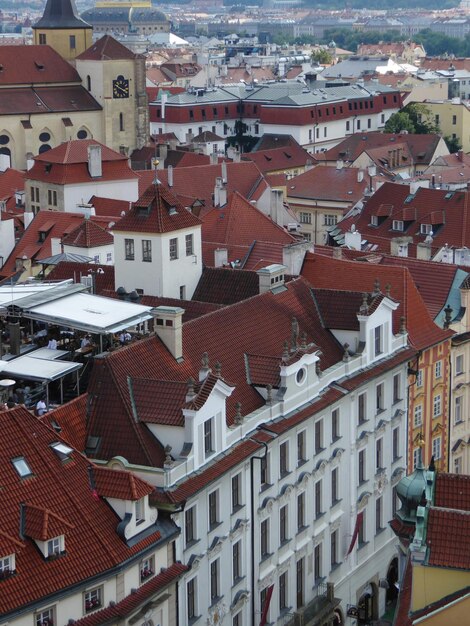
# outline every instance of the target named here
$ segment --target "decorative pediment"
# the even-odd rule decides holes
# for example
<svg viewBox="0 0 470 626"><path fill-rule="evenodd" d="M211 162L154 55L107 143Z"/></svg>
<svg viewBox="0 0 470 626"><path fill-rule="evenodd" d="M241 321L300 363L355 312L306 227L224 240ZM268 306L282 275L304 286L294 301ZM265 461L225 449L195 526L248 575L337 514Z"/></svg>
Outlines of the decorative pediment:
<svg viewBox="0 0 470 626"><path fill-rule="evenodd" d="M238 610L244 606L248 601L251 593L247 590L240 590L235 596L230 608L231 611L234 612Z"/></svg>
<svg viewBox="0 0 470 626"><path fill-rule="evenodd" d="M207 620L207 624L210 626L217 626L223 623L224 618L227 613L227 608L226 604L222 601L221 601L209 609L209 614Z"/></svg>
<svg viewBox="0 0 470 626"><path fill-rule="evenodd" d="M315 476L321 475L320 476L324 475L326 468L328 464L327 460L323 459L317 462L314 472Z"/></svg>
<svg viewBox="0 0 470 626"><path fill-rule="evenodd" d="M283 486L280 493L278 497L279 503L283 504L289 501L291 496L294 491L294 486L289 484Z"/></svg>
<svg viewBox="0 0 470 626"><path fill-rule="evenodd" d="M364 446L368 443L369 437L372 433L373 432L365 431L365 430L361 432L359 436L356 440L356 448L358 449Z"/></svg>
<svg viewBox="0 0 470 626"><path fill-rule="evenodd" d="M357 507L358 511L364 509L367 505L372 494L369 492L363 492L359 497L357 501Z"/></svg>
<svg viewBox="0 0 470 626"><path fill-rule="evenodd" d="M384 434L386 429L386 423L384 420L380 420L377 425L375 429L375 437L380 436Z"/></svg>
<svg viewBox="0 0 470 626"><path fill-rule="evenodd" d="M215 536L214 539L207 552L208 557L212 557L217 554L221 552L223 544L226 538L226 537Z"/></svg>
<svg viewBox="0 0 470 626"><path fill-rule="evenodd" d="M297 484L299 487L306 488L310 479L312 475L311 473L305 471L300 474L300 475L298 479Z"/></svg>
<svg viewBox="0 0 470 626"><path fill-rule="evenodd" d="M391 479L390 481L392 486L394 486L404 477L405 473L405 468L399 467L400 468L396 468L392 474Z"/></svg>
<svg viewBox="0 0 470 626"><path fill-rule="evenodd" d="M236 539L237 538L242 535L249 526L250 524L249 520L245 519L239 519L241 518L237 519L234 526L230 532L229 535L230 540Z"/></svg>
<svg viewBox="0 0 470 626"><path fill-rule="evenodd" d="M273 568L268 575L267 575L258 581L258 588L261 593L261 590L274 584L275 584L275 581L277 573L277 568Z"/></svg>
<svg viewBox="0 0 470 626"><path fill-rule="evenodd" d="M188 561L188 565L193 571L198 569L200 565L204 558L204 555L200 554L201 555L194 555L192 554L189 559Z"/></svg>
<svg viewBox="0 0 470 626"><path fill-rule="evenodd" d="M432 431L433 436L434 435L443 432L444 428L444 427L441 423L437 423L434 427Z"/></svg>
<svg viewBox="0 0 470 626"><path fill-rule="evenodd" d="M330 533L331 533L339 529L341 524L341 517L338 517L335 521L330 524Z"/></svg>
<svg viewBox="0 0 470 626"><path fill-rule="evenodd" d="M322 531L316 535L312 538L313 544L314 547L319 544L323 542L324 538L324 531Z"/></svg>
<svg viewBox="0 0 470 626"><path fill-rule="evenodd" d="M374 488L374 493L376 496L382 494L385 487L388 483L388 478L387 478L385 470L383 470L378 473L377 473L375 477Z"/></svg>
<svg viewBox="0 0 470 626"><path fill-rule="evenodd" d="M405 411L402 409L396 409L391 419L392 424L394 424L399 421L400 421L403 416L405 415Z"/></svg>
<svg viewBox="0 0 470 626"><path fill-rule="evenodd" d="M261 507L258 508L258 515L263 518L264 518L271 514L273 507L275 503L275 499L272 497L268 497L263 500Z"/></svg>
<svg viewBox="0 0 470 626"><path fill-rule="evenodd" d="M330 464L334 467L338 465L339 465L342 456L345 451L345 449L341 448L337 447L339 448L335 448L330 459Z"/></svg>

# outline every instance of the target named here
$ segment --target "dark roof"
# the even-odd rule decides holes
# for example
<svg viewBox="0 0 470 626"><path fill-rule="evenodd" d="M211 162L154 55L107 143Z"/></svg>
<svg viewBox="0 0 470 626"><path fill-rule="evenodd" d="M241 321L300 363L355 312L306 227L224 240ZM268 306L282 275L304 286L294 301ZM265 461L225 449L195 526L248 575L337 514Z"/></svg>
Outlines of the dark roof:
<svg viewBox="0 0 470 626"><path fill-rule="evenodd" d="M360 314L360 309L364 302L364 297L362 293L350 291L336 291L329 289L313 289L313 296L323 322L324 327L330 329L353 330L359 330L358 314ZM383 298L382 294L375 296L370 296L366 294L367 298L366 301L368 308L366 315L372 313Z"/></svg>
<svg viewBox="0 0 470 626"><path fill-rule="evenodd" d="M229 268L214 268L206 267L204 269L193 296L194 301L195 300L217 304L230 305L258 294L259 292L259 279L257 274L252 271L236 270Z"/></svg>
<svg viewBox="0 0 470 626"><path fill-rule="evenodd" d="M99 111L101 107L89 92L81 85L68 84L60 87L52 86L8 88L2 89L0 103L0 114L9 115L52 113L79 113L83 111Z"/></svg>
<svg viewBox="0 0 470 626"><path fill-rule="evenodd" d="M109 35L105 35L77 57L78 60L122 60L139 58L143 58L142 55L138 55Z"/></svg>
<svg viewBox="0 0 470 626"><path fill-rule="evenodd" d="M46 6L42 18L32 27L36 29L76 29L92 28L92 26L83 20L79 15L76 8L74 0L47 0Z"/></svg>
<svg viewBox="0 0 470 626"><path fill-rule="evenodd" d="M112 245L114 240L113 236L101 226L94 222L88 219L84 219L84 221L76 228L62 238L62 244L75 247L86 248L90 248L108 245Z"/></svg>

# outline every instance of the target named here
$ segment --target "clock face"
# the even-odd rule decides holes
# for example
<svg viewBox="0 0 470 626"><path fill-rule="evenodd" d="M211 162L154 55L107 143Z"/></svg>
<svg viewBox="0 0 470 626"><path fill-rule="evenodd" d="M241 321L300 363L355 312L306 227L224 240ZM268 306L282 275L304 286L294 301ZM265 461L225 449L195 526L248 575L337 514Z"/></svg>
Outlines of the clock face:
<svg viewBox="0 0 470 626"><path fill-rule="evenodd" d="M129 80L124 78L121 74L113 81L113 98L129 98Z"/></svg>

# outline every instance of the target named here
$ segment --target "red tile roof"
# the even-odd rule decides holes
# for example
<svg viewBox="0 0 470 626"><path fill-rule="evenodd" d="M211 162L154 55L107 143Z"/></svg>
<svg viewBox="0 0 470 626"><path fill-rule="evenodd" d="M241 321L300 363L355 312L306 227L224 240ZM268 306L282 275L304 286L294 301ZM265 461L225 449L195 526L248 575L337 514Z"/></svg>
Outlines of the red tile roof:
<svg viewBox="0 0 470 626"><path fill-rule="evenodd" d="M288 198L299 198L311 200L334 201L347 202L349 207L357 203L364 195L364 191L368 184L364 177L359 181L359 170L355 168L346 168L338 169L331 167L318 166L287 181L287 194Z"/></svg>
<svg viewBox="0 0 470 626"><path fill-rule="evenodd" d="M119 602L87 616L74 622L75 626L101 626L105 624L115 623L118 618L126 618L140 606L144 602L150 600L152 596L161 591L180 578L189 568L181 563L177 562L150 579L149 581L140 586L138 590L134 591Z"/></svg>
<svg viewBox="0 0 470 626"><path fill-rule="evenodd" d="M115 294L114 273L114 266L104 265L98 265L91 263L78 263L66 261L62 261L54 267L48 275L48 279L53 280L59 280L72 279L76 283L80 283L82 277L87 276L99 266L103 271L95 274L96 293L102 295L106 294L109 298L109 292Z"/></svg>
<svg viewBox="0 0 470 626"><path fill-rule="evenodd" d="M427 520L426 539L426 544L428 548L428 556L427 561L429 565L434 566L456 568L470 570L470 511L452 510L430 507Z"/></svg>
<svg viewBox="0 0 470 626"><path fill-rule="evenodd" d="M98 111L102 108L88 91L81 85L73 85L38 87L20 87L2 88L2 97L0 101L0 114L7 115L20 115L50 113L73 113L89 111Z"/></svg>
<svg viewBox="0 0 470 626"><path fill-rule="evenodd" d="M256 273L251 271L237 270L226 268L217 268L205 267L202 275L199 281L193 296L194 299L203 302L228 305L244 300L259 293L259 279Z"/></svg>
<svg viewBox="0 0 470 626"><path fill-rule="evenodd" d="M77 60L94 60L98 61L105 60L125 60L130 59L143 58L143 56L135 53L118 41L109 35L104 35L81 54L77 56Z"/></svg>
<svg viewBox="0 0 470 626"><path fill-rule="evenodd" d="M440 329L432 320L407 268L381 265L372 265L355 261L348 261L329 258L320 254L307 253L302 270L302 274L314 287L339 290L350 289L363 292L372 292L377 278L382 289L389 283L391 298L400 303L398 309L393 312L393 332L398 334L400 327L400 317L405 317L409 340L414 348L423 349L452 337L452 331Z"/></svg>
<svg viewBox="0 0 470 626"><path fill-rule="evenodd" d="M150 186L129 211L114 227L115 232L169 233L175 231L188 228L193 228L201 224L200 220L181 205L176 197L164 186L159 184Z"/></svg>
<svg viewBox="0 0 470 626"><path fill-rule="evenodd" d="M102 227L89 219L85 219L81 224L64 237L62 239L62 244L82 248L90 248L108 245L113 245L114 239L112 235Z"/></svg>
<svg viewBox="0 0 470 626"><path fill-rule="evenodd" d="M78 139L74 140L70 140L61 144L55 148L34 157L36 162L41 161L46 163L59 164L75 164L88 163L88 147L97 145L101 147L101 157L103 162L114 161L123 161L127 162L127 156L121 154L109 148L105 145L93 139Z"/></svg>
<svg viewBox="0 0 470 626"><path fill-rule="evenodd" d="M249 414L265 402L246 380L245 353L252 353L255 345L259 354L276 357L282 355L284 340L290 337L292 315L297 318L300 332L307 332L308 342L319 346L322 352L322 366L326 368L342 358L342 350L332 335L322 328L314 306L309 284L301 278L288 282L285 291L275 294L265 293L183 324L183 361L177 362L157 337L144 339L112 353L101 359L96 359L88 390L93 396L88 433L101 438L100 446L92 455L104 459L123 454L130 462L159 466L164 460L163 448L148 433L144 424L135 421L127 383L128 377L139 378L144 371L148 379L186 382L189 378L198 379L202 353L208 351L211 365L218 361L222 364L222 377L237 387L227 401L227 422L231 424L236 413L236 403L241 402L243 415Z"/></svg>
<svg viewBox="0 0 470 626"><path fill-rule="evenodd" d="M106 198L93 195L88 201L95 209L96 216L117 217L121 218L125 212L127 212L132 205L130 201Z"/></svg>
<svg viewBox="0 0 470 626"><path fill-rule="evenodd" d="M313 289L313 296L321 317L324 327L330 329L355 330L359 330L359 322L357 317L364 302L363 293L348 291L338 291L327 289ZM365 315L372 313L378 305L383 299L382 295L375 296L368 294L366 302L369 311L360 314Z"/></svg>
<svg viewBox="0 0 470 626"><path fill-rule="evenodd" d="M433 503L435 507L441 507L451 509L455 509L470 512L470 476L463 474L454 474L439 472L436 477L436 483Z"/></svg>
<svg viewBox="0 0 470 626"><path fill-rule="evenodd" d="M290 135L286 134L280 134L264 133L255 145L253 151L269 150L281 147L288 147L299 146L298 142ZM317 158L317 155L314 157Z"/></svg>
<svg viewBox="0 0 470 626"><path fill-rule="evenodd" d="M96 489L99 495L106 498L113 498L132 501L140 500L153 491L153 487L148 483L129 472L98 466L91 469L91 470Z"/></svg>
<svg viewBox="0 0 470 626"><path fill-rule="evenodd" d="M313 163L317 160L302 147L293 145L288 147L283 147L267 150L259 150L255 152L246 153L242 155L243 160L248 160L256 163L261 172L265 173L281 170L288 170L294 168L303 168L309 161Z"/></svg>
<svg viewBox="0 0 470 626"><path fill-rule="evenodd" d="M7 209L14 209L16 206L15 193L18 191L24 191L25 185L25 172L11 168L9 168L0 173L0 200L6 202ZM5 219L4 211L1 213L1 219ZM11 215L8 212L7 215Z"/></svg>
<svg viewBox="0 0 470 626"><path fill-rule="evenodd" d="M86 413L87 397L85 393L76 398L46 413L40 419L61 436L59 437L67 442L73 447L82 452L84 451L86 440Z"/></svg>
<svg viewBox="0 0 470 626"><path fill-rule="evenodd" d="M2 70L0 74L0 86L17 85L37 85L49 83L65 83L70 82L81 83L81 79L75 68L61 57L53 48L47 45L10 46L5 44L1 49L1 60Z"/></svg>
<svg viewBox="0 0 470 626"><path fill-rule="evenodd" d="M186 396L188 389L187 382L179 381L153 380L142 378L129 378L129 384L132 394L132 398L135 411L138 418L141 422L184 427L184 420L182 409L186 402Z"/></svg>
<svg viewBox="0 0 470 626"><path fill-rule="evenodd" d="M0 493L2 512L2 532L20 541L20 503L26 503L26 533L39 537L51 537L56 533L65 534L65 553L53 560L45 560L33 541L26 536L21 540L26 546L16 552L16 575L2 581L0 613L7 622L19 609L40 601L90 579L118 567L124 562L134 558L139 559L142 551L151 546L161 537L157 530L130 547L117 535L116 528L120 520L106 502L94 498L90 487L88 471L90 461L74 450L69 461L63 462L50 446L58 440L58 435L23 407L18 407L0 413L1 455L4 460L0 467L0 482L3 487ZM10 461L18 457L24 457L32 472L31 477L21 478Z"/></svg>

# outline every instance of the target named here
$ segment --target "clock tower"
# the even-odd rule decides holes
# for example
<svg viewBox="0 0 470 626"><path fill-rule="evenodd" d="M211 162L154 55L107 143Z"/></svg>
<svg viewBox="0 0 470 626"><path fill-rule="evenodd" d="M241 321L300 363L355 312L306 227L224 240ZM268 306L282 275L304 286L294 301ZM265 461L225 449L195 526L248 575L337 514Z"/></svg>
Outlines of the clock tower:
<svg viewBox="0 0 470 626"><path fill-rule="evenodd" d="M148 106L146 88L145 56L135 53L109 35L105 35L76 58L76 68L82 78L84 85L103 108L104 126L104 143L113 149L130 155L133 150L143 147L148 140L149 132Z"/></svg>
<svg viewBox="0 0 470 626"><path fill-rule="evenodd" d="M73 0L47 0L43 16L33 27L35 45L49 45L65 59L71 62L92 44L92 26L79 17Z"/></svg>

